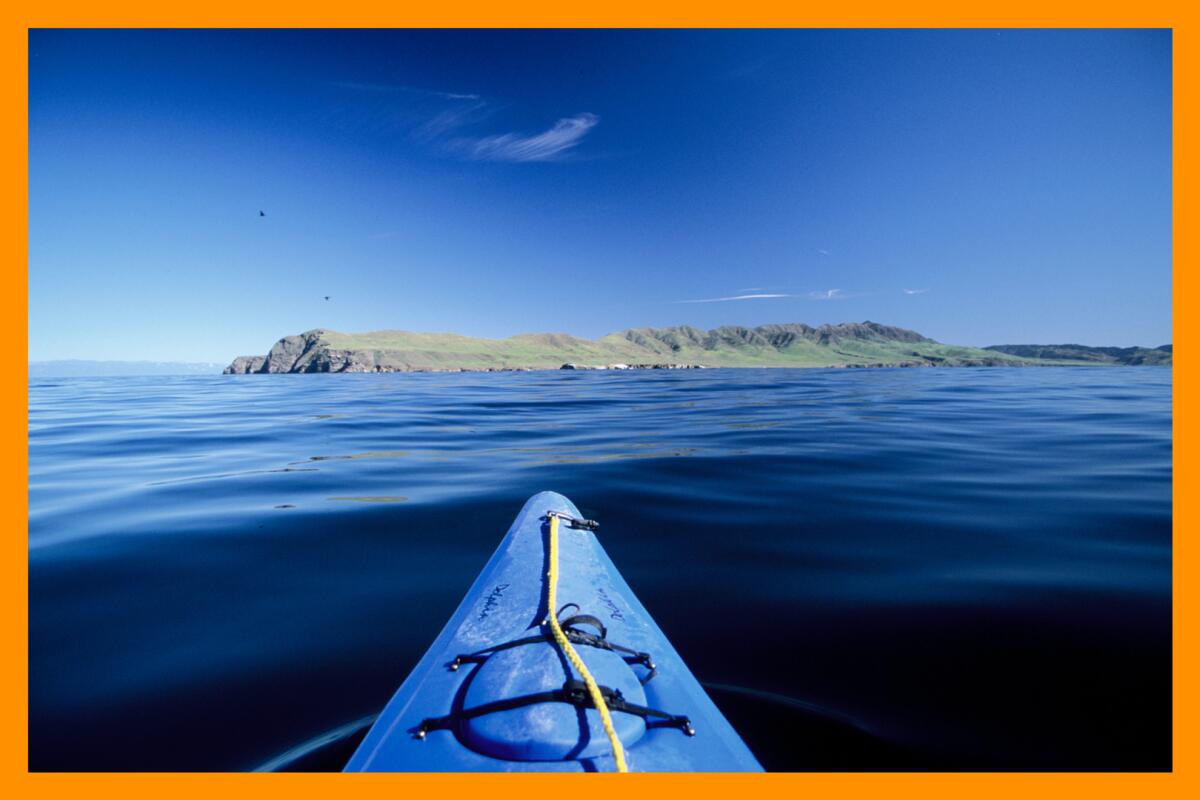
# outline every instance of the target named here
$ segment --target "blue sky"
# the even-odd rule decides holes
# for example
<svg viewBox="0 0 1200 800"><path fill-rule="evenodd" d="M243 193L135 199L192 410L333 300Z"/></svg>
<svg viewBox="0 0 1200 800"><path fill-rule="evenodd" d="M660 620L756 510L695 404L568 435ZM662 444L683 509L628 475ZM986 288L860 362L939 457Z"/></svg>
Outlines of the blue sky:
<svg viewBox="0 0 1200 800"><path fill-rule="evenodd" d="M1171 340L1171 37L1166 31L34 31L30 33L29 168L29 357L222 361L266 350L280 336L318 327L357 331L392 328L497 337L532 331L560 331L590 337L633 326L882 321L956 344L1059 343L1154 346Z"/></svg>

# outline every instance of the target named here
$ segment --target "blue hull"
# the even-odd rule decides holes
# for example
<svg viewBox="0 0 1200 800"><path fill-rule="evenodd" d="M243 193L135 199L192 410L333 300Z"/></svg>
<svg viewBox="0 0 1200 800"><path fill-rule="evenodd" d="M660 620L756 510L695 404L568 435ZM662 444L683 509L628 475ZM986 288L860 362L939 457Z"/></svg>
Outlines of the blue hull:
<svg viewBox="0 0 1200 800"><path fill-rule="evenodd" d="M385 708L348 763L345 771L483 772L488 771L615 771L616 765L595 708L556 701L515 704L512 698L527 698L547 690L558 690L575 677L552 642L538 639L546 617L547 511L579 518L579 511L562 495L544 491L531 498L445 628ZM559 615L591 615L605 626L606 641L652 656L656 673L625 651L582 645L575 647L599 683L615 689L636 707L662 712L663 716L613 711L630 771L724 772L761 771L758 762L714 704L612 564L593 532L560 526L558 602L573 606ZM464 660L458 669L449 668L457 657L481 652L486 654ZM524 639L525 643L490 651L498 645ZM489 703L498 710L471 716ZM577 624L594 633L595 622Z"/></svg>

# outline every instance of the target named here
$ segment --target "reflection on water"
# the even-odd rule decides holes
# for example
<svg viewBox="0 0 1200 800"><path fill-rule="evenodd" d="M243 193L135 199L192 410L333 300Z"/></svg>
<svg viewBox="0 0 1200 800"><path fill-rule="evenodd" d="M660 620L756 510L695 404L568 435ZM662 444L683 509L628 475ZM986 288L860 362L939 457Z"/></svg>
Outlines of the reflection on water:
<svg viewBox="0 0 1200 800"><path fill-rule="evenodd" d="M30 764L34 770L336 768L362 719L379 710L440 629L528 496L544 488L563 492L601 525L601 538L618 567L763 762L774 769L1162 769L1170 767L1171 371L1163 369L723 370L645 373L540 373L185 377L31 381L29 391Z"/></svg>

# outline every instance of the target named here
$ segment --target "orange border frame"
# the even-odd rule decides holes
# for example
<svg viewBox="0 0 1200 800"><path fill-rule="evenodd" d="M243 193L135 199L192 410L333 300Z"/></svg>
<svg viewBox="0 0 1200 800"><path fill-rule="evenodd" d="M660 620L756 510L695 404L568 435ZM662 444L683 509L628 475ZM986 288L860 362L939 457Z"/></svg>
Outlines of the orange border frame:
<svg viewBox="0 0 1200 800"><path fill-rule="evenodd" d="M0 561L0 617L8 644L0 663L0 783L9 797L142 797L275 796L325 798L334 793L395 800L397 793L554 792L577 798L628 792L724 796L741 791L781 797L812 794L936 798L1088 795L1093 798L1141 796L1200 796L1195 776L1196 726L1196 629L1195 492L1192 422L1175 412L1174 658L1174 772L1161 774L1051 773L776 774L759 776L708 775L558 776L427 775L31 774L27 772L27 506L26 371L1 372L4 457L0 462L5 555ZM211 0L199 11L146 0L115 0L95 6L74 0L36 9L13 6L0 12L0 107L5 111L0 175L7 187L0 224L13 267L2 303L6 328L20 344L27 344L27 30L32 27L1152 27L1174 29L1174 206L1176 401L1192 396L1191 348L1196 327L1187 314L1197 306L1191 270L1177 268L1191 256L1187 220L1191 218L1193 162L1189 148L1196 115L1196 52L1192 20L1181 2L1061 2L1051 7L1043 0L1012 0L994 9L963 1L917 0L900 6L867 0L851 7L808 9L762 0L717 5L710 0L611 1L585 5L528 0L518 6L462 0L446 8L426 6L403 8L373 0L325 6L269 0Z"/></svg>

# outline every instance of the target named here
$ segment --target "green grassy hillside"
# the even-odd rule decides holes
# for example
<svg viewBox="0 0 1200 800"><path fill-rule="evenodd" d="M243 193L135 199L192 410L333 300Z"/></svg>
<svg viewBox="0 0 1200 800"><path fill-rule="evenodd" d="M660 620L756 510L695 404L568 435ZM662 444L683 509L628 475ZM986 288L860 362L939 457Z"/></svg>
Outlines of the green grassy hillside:
<svg viewBox="0 0 1200 800"><path fill-rule="evenodd" d="M1173 360L1173 345L1165 345L1155 348L1133 347L1097 347L1072 344L1064 345L998 345L985 348L990 351L999 352L1023 358L1045 360L1067 361L1075 363L1133 365L1171 365Z"/></svg>
<svg viewBox="0 0 1200 800"><path fill-rule="evenodd" d="M630 329L591 340L560 333L523 334L499 340L468 337L450 333L422 333L394 330L348 333L319 329L279 340L266 357L240 357L226 372L347 372L437 370L555 369L566 363L581 367L632 366L783 367L940 366L995 366L1061 363L1097 363L1067 357L1050 360L995 350L949 345L931 340L913 331L869 322L813 327L799 323L750 327L728 326L706 331L687 326Z"/></svg>

